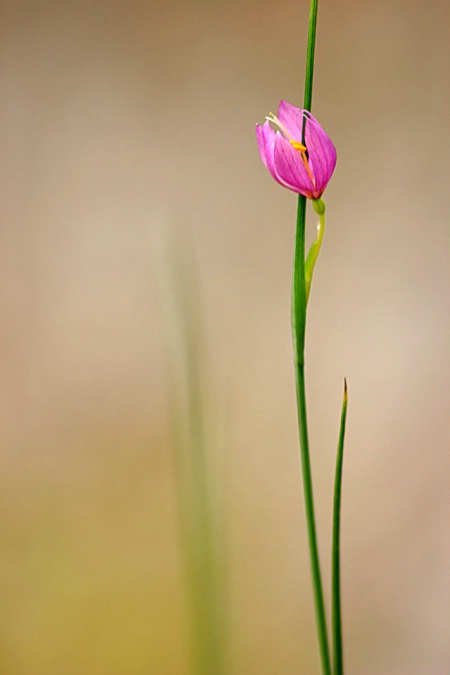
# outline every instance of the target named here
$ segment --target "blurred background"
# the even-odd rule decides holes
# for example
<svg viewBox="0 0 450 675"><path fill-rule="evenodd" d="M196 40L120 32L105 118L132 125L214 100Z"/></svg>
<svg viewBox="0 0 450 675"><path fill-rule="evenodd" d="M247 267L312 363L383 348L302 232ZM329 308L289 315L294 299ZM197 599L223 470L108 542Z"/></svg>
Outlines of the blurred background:
<svg viewBox="0 0 450 675"><path fill-rule="evenodd" d="M188 675L188 628L177 506L169 377L177 381L177 354L170 350L164 284L173 274L162 244L168 237L179 260L191 249L189 264L197 279L204 347L200 366L207 383L209 446L219 501L225 517L231 644L230 675L317 675L319 669L299 467L290 325L290 284L297 197L271 180L257 153L253 127L284 99L302 106L308 2L90 0L2 0L0 7L0 223L0 376L0 671L6 675ZM348 429L344 473L342 551L345 657L348 675L442 675L450 672L450 483L449 140L450 12L448 0L320 1L313 111L338 148L338 166L326 193L327 230L311 293L307 341L308 398L315 494L325 588L328 594L333 471L344 375L349 383ZM313 236L315 216L309 207L309 238Z"/></svg>

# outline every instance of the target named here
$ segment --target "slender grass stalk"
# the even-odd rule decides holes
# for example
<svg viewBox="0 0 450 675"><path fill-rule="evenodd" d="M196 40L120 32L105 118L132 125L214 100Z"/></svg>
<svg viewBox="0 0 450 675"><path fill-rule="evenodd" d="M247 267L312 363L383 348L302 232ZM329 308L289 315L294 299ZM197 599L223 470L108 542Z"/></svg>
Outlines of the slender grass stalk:
<svg viewBox="0 0 450 675"><path fill-rule="evenodd" d="M217 507L211 487L211 477L207 460L210 440L206 426L206 413L204 383L204 356L198 288L194 276L195 266L185 259L190 246L184 246L183 259L177 248L168 252L176 258L170 261L169 270L164 271L163 283L169 322L168 326L169 338L172 343L170 371L171 387L170 398L174 439L178 510L187 593L191 650L191 675L224 675L226 671L226 648L224 607L222 601L225 584L221 560L223 556L219 546L218 537L219 525L217 517ZM177 371L173 373L173 365L177 361Z"/></svg>
<svg viewBox="0 0 450 675"><path fill-rule="evenodd" d="M326 621L316 529L307 422L304 354L306 318L305 259L305 221L306 199L300 195L297 222L297 229L294 260L292 321L295 364L297 401L297 407L304 495L310 557L310 561L319 645L323 675L331 675L331 668Z"/></svg>
<svg viewBox="0 0 450 675"><path fill-rule="evenodd" d="M343 659L342 636L340 580L340 529L341 495L344 445L348 399L346 379L344 382L344 388L338 446L337 453L334 490L333 522L332 545L332 623L333 645L333 675L343 675Z"/></svg>
<svg viewBox="0 0 450 675"><path fill-rule="evenodd" d="M316 529L307 422L304 355L306 322L307 294L305 282L305 237L306 215L306 198L299 194L298 203L292 297L292 323L295 365L298 420L304 495L313 590L320 655L323 675L331 675L331 667L326 620ZM311 110L318 0L311 0L308 36L304 99L304 109ZM304 143L305 127L304 121L302 142Z"/></svg>
<svg viewBox="0 0 450 675"><path fill-rule="evenodd" d="M312 93L314 69L316 33L318 6L318 0L311 0L310 5L310 11L308 33L306 68L304 94L304 109L311 111L312 99Z"/></svg>

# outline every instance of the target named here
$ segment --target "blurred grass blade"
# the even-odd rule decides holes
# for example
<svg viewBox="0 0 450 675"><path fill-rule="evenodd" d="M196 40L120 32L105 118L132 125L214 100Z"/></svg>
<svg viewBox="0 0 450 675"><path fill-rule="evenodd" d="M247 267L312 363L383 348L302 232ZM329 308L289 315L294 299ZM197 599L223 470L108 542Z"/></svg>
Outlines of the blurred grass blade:
<svg viewBox="0 0 450 675"><path fill-rule="evenodd" d="M344 389L341 414L340 431L337 452L335 477L334 492L333 519L332 546L332 628L333 650L333 667L334 675L343 675L343 658L342 635L341 606L340 571L340 524L343 457L348 398L347 391L347 383L344 378Z"/></svg>
<svg viewBox="0 0 450 675"><path fill-rule="evenodd" d="M174 460L177 484L176 489L182 549L187 587L193 675L225 675L225 605L226 583L224 568L223 534L217 501L217 491L213 483L214 472L211 466L212 446L207 402L210 398L205 386L206 355L199 287L197 281L195 258L189 241L181 241L179 232L176 241L169 241L163 256L164 264L161 276L162 295L166 317L167 338L170 345L169 380L169 400L171 411L171 426L175 456Z"/></svg>

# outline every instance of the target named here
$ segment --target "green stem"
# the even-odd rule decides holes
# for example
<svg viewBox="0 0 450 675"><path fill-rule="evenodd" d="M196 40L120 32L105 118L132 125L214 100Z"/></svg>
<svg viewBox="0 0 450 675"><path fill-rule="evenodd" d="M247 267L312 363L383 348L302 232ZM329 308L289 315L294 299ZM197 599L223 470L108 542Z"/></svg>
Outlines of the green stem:
<svg viewBox="0 0 450 675"><path fill-rule="evenodd" d="M325 205L321 198L313 201L313 206L320 219L317 228L317 234L308 254L305 265L305 281L306 303L308 303L312 278L315 267L323 240L325 224Z"/></svg>
<svg viewBox="0 0 450 675"><path fill-rule="evenodd" d="M304 354L306 319L305 255L305 222L306 200L303 196L299 196L296 239L294 263L292 321L295 363L298 422L299 430L303 484L312 580L319 645L323 675L331 675L331 668L320 566L316 529L308 436L305 385Z"/></svg>
<svg viewBox="0 0 450 675"><path fill-rule="evenodd" d="M304 359L307 295L305 272L305 237L306 215L306 198L299 194L298 203L293 280L292 313L292 323L295 363L298 420L304 495L313 590L319 646L323 675L331 675L331 667L320 566L315 519L312 481L307 423ZM308 36L304 104L306 110L311 110L318 0L311 0ZM304 143L305 122L304 121L302 142Z"/></svg>
<svg viewBox="0 0 450 675"><path fill-rule="evenodd" d="M310 111L312 102L312 93L314 69L315 48L318 4L318 0L311 0L310 9L307 49L304 97L304 109Z"/></svg>
<svg viewBox="0 0 450 675"><path fill-rule="evenodd" d="M344 379L344 390L341 416L339 440L337 452L334 493L333 523L332 546L332 622L333 644L333 655L334 675L343 675L342 625L341 620L340 565L340 526L341 496L343 461L343 456L347 409L347 383Z"/></svg>

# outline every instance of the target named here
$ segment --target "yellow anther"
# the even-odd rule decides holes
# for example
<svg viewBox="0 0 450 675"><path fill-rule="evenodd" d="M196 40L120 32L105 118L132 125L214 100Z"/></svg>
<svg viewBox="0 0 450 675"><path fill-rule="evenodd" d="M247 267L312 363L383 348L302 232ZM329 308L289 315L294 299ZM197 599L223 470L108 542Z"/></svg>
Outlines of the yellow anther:
<svg viewBox="0 0 450 675"><path fill-rule="evenodd" d="M293 148L301 153L302 153L306 152L307 148L301 143L297 141L290 139L289 141Z"/></svg>

